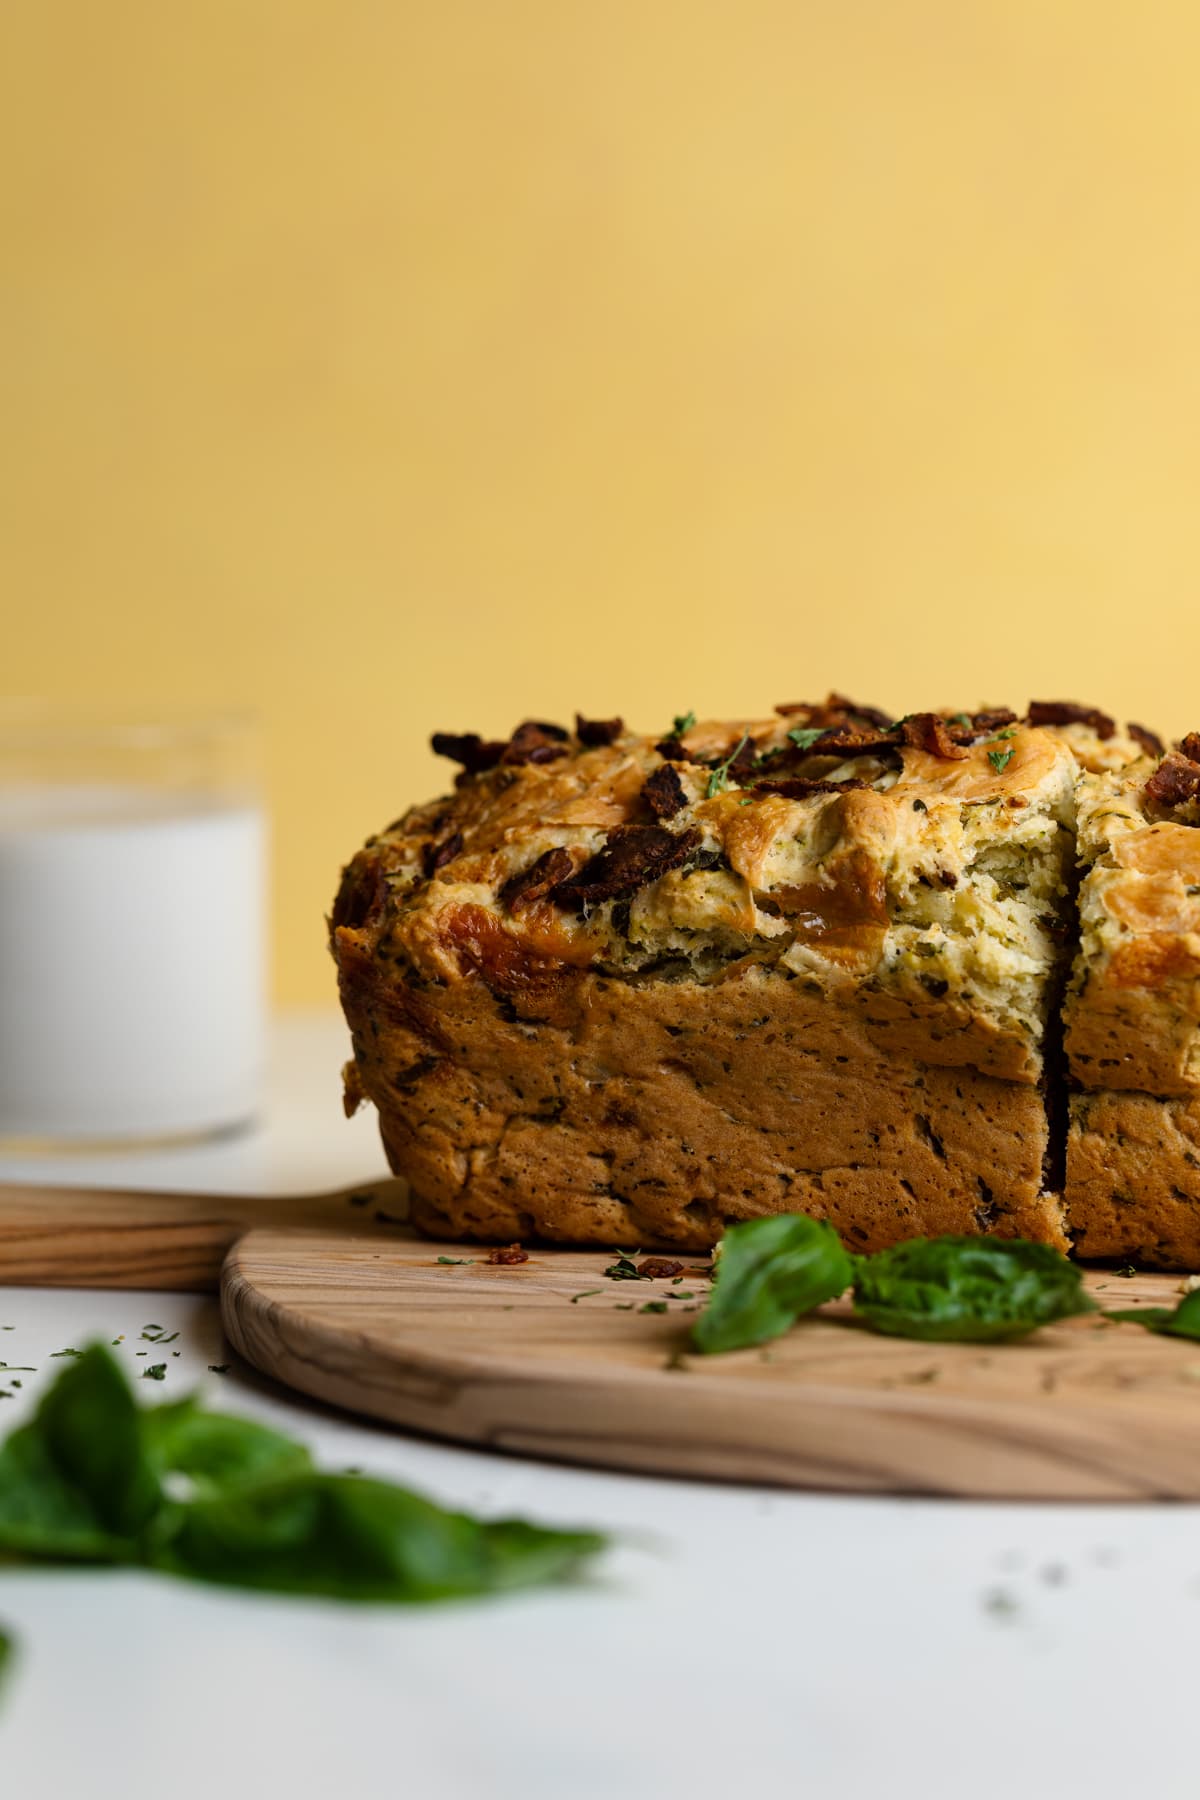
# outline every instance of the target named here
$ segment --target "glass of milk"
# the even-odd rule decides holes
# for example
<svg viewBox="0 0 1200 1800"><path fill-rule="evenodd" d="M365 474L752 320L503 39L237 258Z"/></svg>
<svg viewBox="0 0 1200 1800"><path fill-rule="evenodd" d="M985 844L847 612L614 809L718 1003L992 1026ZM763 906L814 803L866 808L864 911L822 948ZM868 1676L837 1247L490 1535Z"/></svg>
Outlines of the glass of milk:
<svg viewBox="0 0 1200 1800"><path fill-rule="evenodd" d="M14 701L0 703L0 1141L55 1147L188 1139L222 1131L252 1119L259 1099L264 1036L264 814L258 789L253 720L237 715L127 716Z"/></svg>

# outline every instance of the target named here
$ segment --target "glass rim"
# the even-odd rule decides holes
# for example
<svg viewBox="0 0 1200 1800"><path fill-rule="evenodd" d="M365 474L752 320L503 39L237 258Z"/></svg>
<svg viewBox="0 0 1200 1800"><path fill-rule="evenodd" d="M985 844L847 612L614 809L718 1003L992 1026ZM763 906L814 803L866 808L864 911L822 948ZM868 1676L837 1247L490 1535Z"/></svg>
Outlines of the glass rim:
<svg viewBox="0 0 1200 1800"><path fill-rule="evenodd" d="M254 708L229 705L144 705L116 702L76 702L0 694L0 749L27 748L31 749L97 746L134 751L153 751L177 746L213 744L254 733L262 721Z"/></svg>

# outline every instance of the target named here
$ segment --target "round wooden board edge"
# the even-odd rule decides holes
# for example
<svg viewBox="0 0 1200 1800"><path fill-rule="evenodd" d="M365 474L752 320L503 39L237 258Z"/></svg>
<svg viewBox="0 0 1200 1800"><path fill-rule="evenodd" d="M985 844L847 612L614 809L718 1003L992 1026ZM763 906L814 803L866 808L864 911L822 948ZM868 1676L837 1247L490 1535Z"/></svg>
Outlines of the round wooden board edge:
<svg viewBox="0 0 1200 1800"><path fill-rule="evenodd" d="M716 1362L674 1371L620 1368L612 1375L576 1368L568 1381L527 1359L502 1360L386 1342L365 1329L331 1328L259 1290L250 1269L261 1246L291 1233L252 1231L230 1250L222 1272L220 1302L224 1330L235 1350L252 1366L296 1392L374 1421L469 1447L639 1474L739 1482L827 1492L993 1500L1200 1501L1200 1406L1194 1454L1179 1439L1178 1423L1128 1398L1047 1408L1039 1417L1024 1405L964 1398L926 1388L897 1393L800 1382L782 1403L778 1388L766 1382L727 1384ZM428 1248L450 1256L457 1247L438 1244Z"/></svg>

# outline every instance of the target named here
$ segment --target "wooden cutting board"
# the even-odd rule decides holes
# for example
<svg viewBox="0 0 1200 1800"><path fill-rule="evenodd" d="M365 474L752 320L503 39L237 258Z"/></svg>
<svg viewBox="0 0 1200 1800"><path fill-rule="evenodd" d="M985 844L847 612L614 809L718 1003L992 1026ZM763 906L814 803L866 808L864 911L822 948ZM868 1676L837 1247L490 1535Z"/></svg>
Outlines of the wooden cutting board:
<svg viewBox="0 0 1200 1800"><path fill-rule="evenodd" d="M302 1393L384 1422L483 1447L649 1473L726 1478L818 1489L1033 1499L1200 1499L1200 1346L1085 1316L1045 1329L1022 1343L998 1346L934 1345L884 1337L837 1321L849 1308L831 1308L767 1347L707 1359L687 1353L687 1330L709 1287L699 1258L687 1258L682 1282L610 1280L613 1252L534 1250L523 1265L492 1266L484 1249L418 1241L398 1222L404 1204L393 1184L298 1200L0 1189L0 1283L206 1289L220 1283L223 1319L231 1342L252 1365ZM1102 1305L1175 1304L1179 1278L1096 1270L1086 1280Z"/></svg>
<svg viewBox="0 0 1200 1800"><path fill-rule="evenodd" d="M727 1478L807 1488L1035 1499L1200 1499L1200 1346L1088 1317L1062 1322L1020 1343L999 1346L935 1345L883 1337L830 1316L808 1320L769 1346L711 1358L687 1354L687 1330L709 1282L690 1268L683 1281L615 1281L605 1276L612 1252L537 1251L522 1266L492 1267L479 1247L254 1231L230 1251L222 1283L222 1312L229 1339L250 1363L306 1394L382 1421L488 1448L659 1474ZM1175 1304L1178 1277L1124 1277L1107 1271L1088 1276L1103 1305Z"/></svg>

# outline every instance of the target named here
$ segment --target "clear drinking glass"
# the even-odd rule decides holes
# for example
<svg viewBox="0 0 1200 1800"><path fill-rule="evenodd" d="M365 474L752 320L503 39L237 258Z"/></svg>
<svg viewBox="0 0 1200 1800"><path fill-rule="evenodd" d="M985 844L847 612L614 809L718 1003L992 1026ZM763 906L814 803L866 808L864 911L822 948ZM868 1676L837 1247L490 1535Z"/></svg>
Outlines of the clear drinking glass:
<svg viewBox="0 0 1200 1800"><path fill-rule="evenodd" d="M265 833L254 720L238 713L126 714L24 701L0 701L0 1141L60 1147L204 1137L250 1120L258 1103L264 1055Z"/></svg>

